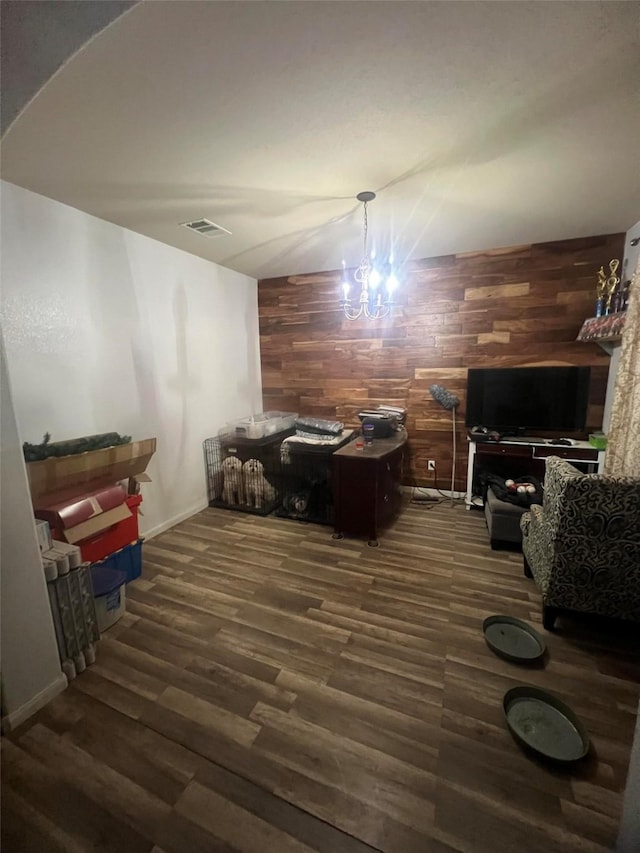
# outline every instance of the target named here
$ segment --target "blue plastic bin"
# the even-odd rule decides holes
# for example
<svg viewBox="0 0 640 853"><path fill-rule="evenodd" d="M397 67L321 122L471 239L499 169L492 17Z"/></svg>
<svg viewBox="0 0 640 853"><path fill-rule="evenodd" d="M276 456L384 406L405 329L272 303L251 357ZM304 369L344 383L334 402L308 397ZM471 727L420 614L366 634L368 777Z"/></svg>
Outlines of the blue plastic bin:
<svg viewBox="0 0 640 853"><path fill-rule="evenodd" d="M125 590L126 576L123 571L113 569L100 564L96 564L91 567L91 574L97 622L101 634L118 621L125 611Z"/></svg>
<svg viewBox="0 0 640 853"><path fill-rule="evenodd" d="M142 565L142 550L143 538L115 552L99 562L92 565L95 567L104 567L125 573L127 583L137 578L141 575Z"/></svg>

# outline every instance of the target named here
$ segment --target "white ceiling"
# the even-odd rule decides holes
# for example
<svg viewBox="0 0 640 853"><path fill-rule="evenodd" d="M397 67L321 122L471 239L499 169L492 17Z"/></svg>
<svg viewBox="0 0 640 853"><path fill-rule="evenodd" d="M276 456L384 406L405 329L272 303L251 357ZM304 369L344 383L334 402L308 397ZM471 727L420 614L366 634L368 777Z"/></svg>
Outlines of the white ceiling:
<svg viewBox="0 0 640 853"><path fill-rule="evenodd" d="M626 230L640 217L640 5L636 2L347 2L194 2L141 2L93 39L54 76L11 126L2 143L2 176L11 182L258 278L330 269L360 261L362 217L354 195L367 188L379 192L370 209L371 229L380 250L392 239L399 258L405 259ZM233 233L207 240L177 224L204 215Z"/></svg>

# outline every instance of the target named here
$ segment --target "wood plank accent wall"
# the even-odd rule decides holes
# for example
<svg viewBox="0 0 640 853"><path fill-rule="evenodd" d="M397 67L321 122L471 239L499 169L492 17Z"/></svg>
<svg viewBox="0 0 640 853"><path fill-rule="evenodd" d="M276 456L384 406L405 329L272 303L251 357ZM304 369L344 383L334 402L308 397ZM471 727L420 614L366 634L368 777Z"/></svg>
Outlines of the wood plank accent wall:
<svg viewBox="0 0 640 853"><path fill-rule="evenodd" d="M624 233L432 258L412 263L403 278L392 317L378 321L347 321L338 306L340 270L260 280L258 292L264 410L283 410L339 419L352 426L359 425L357 411L385 402L407 407L410 456L405 473L405 484L449 488L453 452L451 415L432 399L427 387L435 381L460 396L457 418L456 489L463 489L466 478L467 441L464 424L466 377L468 367L555 365L592 365L592 386L587 429L601 427L610 357L596 344L575 342L583 319L593 315L598 268L613 258L623 258ZM437 478L427 471L427 458L437 460Z"/></svg>

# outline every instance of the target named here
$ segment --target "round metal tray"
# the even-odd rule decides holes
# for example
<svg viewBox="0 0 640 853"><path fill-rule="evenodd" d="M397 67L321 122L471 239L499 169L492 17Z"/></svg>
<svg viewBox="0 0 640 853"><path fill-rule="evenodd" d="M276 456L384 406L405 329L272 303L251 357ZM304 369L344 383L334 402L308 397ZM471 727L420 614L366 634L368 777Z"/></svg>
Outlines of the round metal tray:
<svg viewBox="0 0 640 853"><path fill-rule="evenodd" d="M552 694L532 686L519 686L508 690L503 699L503 706L508 726L516 739L523 745L544 758L563 763L574 762L586 756L590 745L588 733L579 719L569 707Z"/></svg>
<svg viewBox="0 0 640 853"><path fill-rule="evenodd" d="M498 655L508 660L523 663L531 663L537 661L543 657L546 647L544 640L536 631L523 621L514 617L502 615L495 615L485 619L483 623L483 632L488 646Z"/></svg>

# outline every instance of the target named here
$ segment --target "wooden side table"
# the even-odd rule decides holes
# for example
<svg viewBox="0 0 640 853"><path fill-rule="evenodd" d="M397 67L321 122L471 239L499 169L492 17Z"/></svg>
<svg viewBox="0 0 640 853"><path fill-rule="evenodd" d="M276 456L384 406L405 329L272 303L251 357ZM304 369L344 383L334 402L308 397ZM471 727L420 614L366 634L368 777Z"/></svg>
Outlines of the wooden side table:
<svg viewBox="0 0 640 853"><path fill-rule="evenodd" d="M334 538L340 538L346 534L366 538L370 546L378 546L378 532L388 525L398 514L402 502L401 487L404 454L407 442L407 434L404 430L386 439L374 439L372 445L358 448L353 441L333 454L333 481L335 518L334 523Z"/></svg>

